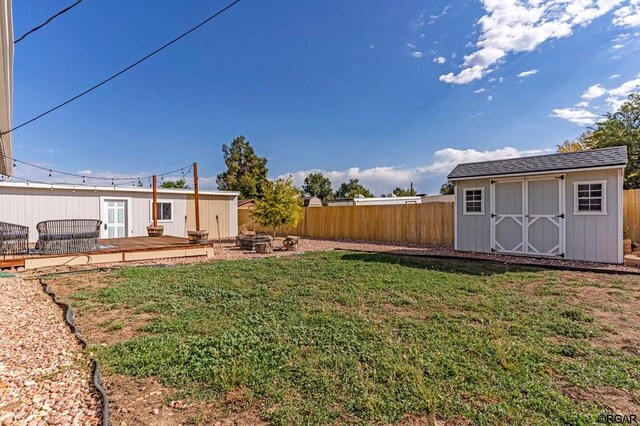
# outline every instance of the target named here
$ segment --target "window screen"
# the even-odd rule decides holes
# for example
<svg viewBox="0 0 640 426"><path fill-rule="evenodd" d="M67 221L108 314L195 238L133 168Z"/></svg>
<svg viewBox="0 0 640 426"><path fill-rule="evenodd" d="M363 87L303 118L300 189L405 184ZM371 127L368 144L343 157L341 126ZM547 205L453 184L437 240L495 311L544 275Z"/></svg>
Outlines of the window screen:
<svg viewBox="0 0 640 426"><path fill-rule="evenodd" d="M158 202L157 205L157 216L158 220L167 221L171 221L172 219L172 203Z"/></svg>
<svg viewBox="0 0 640 426"><path fill-rule="evenodd" d="M465 213L482 213L483 209L482 208L482 189L475 189L473 190L465 190Z"/></svg>
<svg viewBox="0 0 640 426"><path fill-rule="evenodd" d="M577 199L578 212L603 212L603 183L586 183L584 184L578 184Z"/></svg>

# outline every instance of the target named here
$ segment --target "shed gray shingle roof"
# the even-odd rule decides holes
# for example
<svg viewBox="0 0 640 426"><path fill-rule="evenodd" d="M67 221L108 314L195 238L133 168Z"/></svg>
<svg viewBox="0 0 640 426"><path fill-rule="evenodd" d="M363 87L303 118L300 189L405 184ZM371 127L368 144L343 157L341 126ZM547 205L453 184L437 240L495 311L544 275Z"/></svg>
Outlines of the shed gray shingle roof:
<svg viewBox="0 0 640 426"><path fill-rule="evenodd" d="M616 147L597 149L575 152L544 155L480 162L458 164L447 177L453 179L500 175L523 174L538 172L591 168L622 165L627 165L627 146L616 146Z"/></svg>

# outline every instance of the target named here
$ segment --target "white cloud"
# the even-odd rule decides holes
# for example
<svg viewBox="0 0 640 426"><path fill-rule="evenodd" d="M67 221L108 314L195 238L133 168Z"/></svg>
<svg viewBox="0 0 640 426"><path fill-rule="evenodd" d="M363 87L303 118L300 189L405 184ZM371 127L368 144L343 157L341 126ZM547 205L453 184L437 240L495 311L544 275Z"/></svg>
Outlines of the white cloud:
<svg viewBox="0 0 640 426"><path fill-rule="evenodd" d="M600 84L596 84L591 86L582 94L581 98L586 99L594 99L602 96L606 94L607 90Z"/></svg>
<svg viewBox="0 0 640 426"><path fill-rule="evenodd" d="M525 78L534 75L538 73L538 70L536 69L531 69L531 70L520 72L522 73L517 74L517 77L520 77Z"/></svg>
<svg viewBox="0 0 640 426"><path fill-rule="evenodd" d="M459 163L494 160L508 158L512 158L543 153L550 150L537 150L525 151L510 147L499 148L499 149L484 151L478 151L474 149L468 149L464 150L452 148L446 148L435 152L431 163L423 166L412 168L384 166L362 169L358 167L352 167L345 170L335 170L329 171L320 169L302 170L278 176L282 178L291 174L295 185L301 186L306 176L310 173L321 172L331 180L334 190L343 182L353 178L359 179L362 184L370 189L376 194L387 193L397 186L406 187L413 181L419 191L436 192L446 175Z"/></svg>
<svg viewBox="0 0 640 426"><path fill-rule="evenodd" d="M476 90L473 92L477 94L485 92L486 90L485 88L481 88Z"/></svg>
<svg viewBox="0 0 640 426"><path fill-rule="evenodd" d="M595 124L595 119L599 116L585 109L575 108L563 108L559 109L553 109L553 117L561 118L569 121L575 124L584 125Z"/></svg>
<svg viewBox="0 0 640 426"><path fill-rule="evenodd" d="M616 79L620 77L622 75L618 74L612 74L612 75L607 78L610 79Z"/></svg>
<svg viewBox="0 0 640 426"><path fill-rule="evenodd" d="M86 170L81 170L77 171L77 174L84 175L89 175L93 174L93 171L89 169L84 169Z"/></svg>
<svg viewBox="0 0 640 426"><path fill-rule="evenodd" d="M441 56L433 59L433 61L439 64L444 64L446 62L446 58Z"/></svg>
<svg viewBox="0 0 640 426"><path fill-rule="evenodd" d="M622 7L615 11L614 16L613 23L618 26L625 27L633 27L640 26L640 0L630 0L628 5Z"/></svg>
<svg viewBox="0 0 640 426"><path fill-rule="evenodd" d="M420 58L424 56L423 52L419 51L414 51L410 53L413 58Z"/></svg>
<svg viewBox="0 0 640 426"><path fill-rule="evenodd" d="M492 101L493 100L493 96L491 95L487 97L487 101Z"/></svg>
<svg viewBox="0 0 640 426"><path fill-rule="evenodd" d="M457 74L451 73L440 76L440 81L455 84L465 84L483 77L504 61L509 53L514 53L532 51L546 41L570 36L576 26L586 26L624 1L622 0L551 0L547 1L535 0L481 0L487 13L477 21L481 28L481 34L475 44L476 51L464 57L463 69ZM629 0L635 2L640 0Z"/></svg>
<svg viewBox="0 0 640 426"><path fill-rule="evenodd" d="M607 96L603 103L599 105L594 105L590 107L591 110L586 109L590 105L588 101L583 101L576 104L576 108L566 108L554 109L552 116L555 117L565 119L579 125L594 124L598 116L592 111L599 110L602 106L609 111L616 111L625 101L628 95L639 90L640 90L640 73L635 78L625 82L614 88L608 89L600 84L592 85L580 96L584 99L591 100ZM608 79L620 77L615 74Z"/></svg>
<svg viewBox="0 0 640 426"><path fill-rule="evenodd" d="M416 45L411 43L406 43L406 47L409 49L415 49L416 47Z"/></svg>

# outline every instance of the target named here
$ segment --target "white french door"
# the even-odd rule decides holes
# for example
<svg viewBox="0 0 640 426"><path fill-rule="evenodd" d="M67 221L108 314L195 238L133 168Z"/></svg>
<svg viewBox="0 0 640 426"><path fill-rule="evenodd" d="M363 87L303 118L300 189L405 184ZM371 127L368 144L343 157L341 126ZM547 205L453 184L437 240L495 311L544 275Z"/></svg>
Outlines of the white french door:
<svg viewBox="0 0 640 426"><path fill-rule="evenodd" d="M564 176L546 176L537 178L493 180L491 184L491 251L508 254L523 254L564 257L564 226L565 222L564 181Z"/></svg>
<svg viewBox="0 0 640 426"><path fill-rule="evenodd" d="M127 215L128 201L124 199L103 199L103 216L102 233L102 238L121 238L127 236Z"/></svg>

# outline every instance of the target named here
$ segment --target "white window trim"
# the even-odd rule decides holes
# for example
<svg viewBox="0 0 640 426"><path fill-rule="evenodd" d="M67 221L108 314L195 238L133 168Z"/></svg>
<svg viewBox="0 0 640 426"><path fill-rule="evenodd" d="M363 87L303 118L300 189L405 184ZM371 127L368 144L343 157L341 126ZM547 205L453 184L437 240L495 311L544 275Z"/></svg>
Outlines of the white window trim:
<svg viewBox="0 0 640 426"><path fill-rule="evenodd" d="M574 187L574 191L573 198L574 207L573 216L600 216L607 215L607 180L596 180L594 181L577 181L573 182ZM579 211L578 206L578 185L583 185L585 184L602 184L602 200L601 204L602 210L600 211Z"/></svg>
<svg viewBox="0 0 640 426"><path fill-rule="evenodd" d="M175 218L175 213L173 200L158 200L157 203L160 204L170 204L171 206L171 215L172 219L170 220L164 220L158 219L157 222L160 223L173 223ZM149 211L150 213L150 217L149 222L153 224L153 203L154 202L150 201L150 207Z"/></svg>
<svg viewBox="0 0 640 426"><path fill-rule="evenodd" d="M472 188L463 188L463 215L467 215L471 216L478 215L485 215L485 198L484 187L476 187ZM481 191L481 212L467 212L467 204L466 195L468 191L477 191L477 190Z"/></svg>

